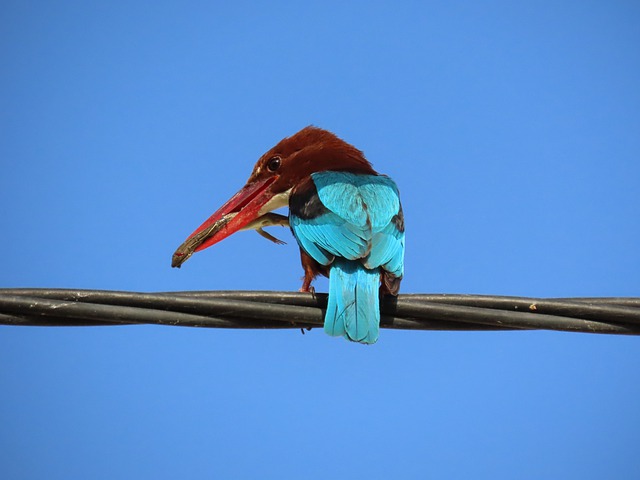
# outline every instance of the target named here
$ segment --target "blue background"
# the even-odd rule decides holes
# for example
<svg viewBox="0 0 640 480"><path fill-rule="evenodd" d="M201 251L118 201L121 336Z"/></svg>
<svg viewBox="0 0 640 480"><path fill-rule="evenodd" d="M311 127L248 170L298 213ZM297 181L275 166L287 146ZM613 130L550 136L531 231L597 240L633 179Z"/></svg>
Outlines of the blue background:
<svg viewBox="0 0 640 480"><path fill-rule="evenodd" d="M0 180L2 265L0 287L58 287L144 291L215 289L298 290L301 276L297 246L287 229L271 230L289 243L280 248L247 231L193 257L180 271L168 266L175 247L245 182L257 158L277 141L310 123L327 128L363 150L378 170L393 177L401 189L407 224L406 274L401 291L519 295L539 297L640 296L640 4L630 1L464 2L36 2L4 0L0 11ZM0 327L0 477L9 479L130 478L625 478L640 479L640 339L632 337L544 332L486 333L383 331L378 345L365 347L325 336L321 331L243 331L131 326L84 328Z"/></svg>

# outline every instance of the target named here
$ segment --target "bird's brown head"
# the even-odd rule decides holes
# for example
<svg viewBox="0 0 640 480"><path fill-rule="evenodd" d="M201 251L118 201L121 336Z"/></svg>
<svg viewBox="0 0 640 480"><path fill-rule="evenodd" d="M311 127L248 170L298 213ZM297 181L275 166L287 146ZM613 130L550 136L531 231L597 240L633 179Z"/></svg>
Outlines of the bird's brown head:
<svg viewBox="0 0 640 480"><path fill-rule="evenodd" d="M285 192L312 173L323 171L348 171L354 173L375 173L371 165L365 158L362 152L353 146L341 139L331 132L314 126L307 126L292 136L285 138L259 158L246 184L248 184L274 178L271 189L275 194Z"/></svg>

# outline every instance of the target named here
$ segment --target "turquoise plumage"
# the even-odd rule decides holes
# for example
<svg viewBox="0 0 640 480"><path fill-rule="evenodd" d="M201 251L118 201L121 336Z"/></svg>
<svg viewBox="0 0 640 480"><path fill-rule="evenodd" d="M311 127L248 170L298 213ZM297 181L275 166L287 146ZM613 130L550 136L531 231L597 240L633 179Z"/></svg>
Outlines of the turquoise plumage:
<svg viewBox="0 0 640 480"><path fill-rule="evenodd" d="M399 228L398 218L402 218L398 189L394 182L386 176L359 174L344 172L326 171L311 174L311 178L317 191L317 197L323 208L317 210L321 213L312 218L302 218L291 210L289 220L293 232L300 246L318 263L329 268L329 297L324 326L325 332L333 336L342 336L353 341L369 344L375 343L378 338L380 317L379 302L379 291L382 269L393 277L401 278L403 274L404 240L404 227Z"/></svg>

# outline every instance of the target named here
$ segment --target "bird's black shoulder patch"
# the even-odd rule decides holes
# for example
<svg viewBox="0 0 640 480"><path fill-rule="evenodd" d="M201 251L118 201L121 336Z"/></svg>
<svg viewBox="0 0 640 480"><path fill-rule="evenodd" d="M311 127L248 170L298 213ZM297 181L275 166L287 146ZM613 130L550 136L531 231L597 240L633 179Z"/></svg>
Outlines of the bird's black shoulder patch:
<svg viewBox="0 0 640 480"><path fill-rule="evenodd" d="M398 230L400 232L404 232L405 228L404 223L404 217L403 212L401 204L398 213L392 217L391 221L395 226Z"/></svg>
<svg viewBox="0 0 640 480"><path fill-rule="evenodd" d="M301 219L305 220L312 219L329 212L320 199L318 195L317 189L311 177L296 186L292 192L289 199L289 205L290 213Z"/></svg>

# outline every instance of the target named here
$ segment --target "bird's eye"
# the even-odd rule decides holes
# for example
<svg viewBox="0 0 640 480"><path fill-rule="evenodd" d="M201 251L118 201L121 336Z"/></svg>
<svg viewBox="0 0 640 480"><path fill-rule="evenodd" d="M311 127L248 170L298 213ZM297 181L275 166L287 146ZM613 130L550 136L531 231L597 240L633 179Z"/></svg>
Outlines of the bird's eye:
<svg viewBox="0 0 640 480"><path fill-rule="evenodd" d="M281 158L277 156L275 156L268 160L267 167L269 171L274 172L280 167L281 162Z"/></svg>

